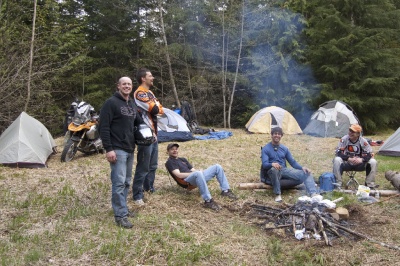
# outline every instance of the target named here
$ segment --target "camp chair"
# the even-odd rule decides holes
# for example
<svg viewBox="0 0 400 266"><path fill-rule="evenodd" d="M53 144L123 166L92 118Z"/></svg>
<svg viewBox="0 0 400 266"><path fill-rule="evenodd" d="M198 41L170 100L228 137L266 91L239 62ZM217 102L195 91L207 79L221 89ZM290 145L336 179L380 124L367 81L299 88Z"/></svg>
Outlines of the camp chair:
<svg viewBox="0 0 400 266"><path fill-rule="evenodd" d="M194 186L188 182L183 179L177 177L170 171L169 170L166 163L165 162L165 166L170 175L176 182L180 187L184 188L189 191L192 190L198 186Z"/></svg>
<svg viewBox="0 0 400 266"><path fill-rule="evenodd" d="M346 184L346 188L354 190L357 190L360 184L355 177L356 173L359 172L363 172L365 173L367 167L369 167L367 163L364 168L348 170L344 170L344 171L347 175L349 178L348 182ZM372 153L372 158L374 158L374 153Z"/></svg>
<svg viewBox="0 0 400 266"><path fill-rule="evenodd" d="M360 184L359 183L355 178L356 172L358 171L353 170L351 171L346 171L347 176L348 174L349 179L347 183L346 184L346 188L353 188L351 189L356 190Z"/></svg>

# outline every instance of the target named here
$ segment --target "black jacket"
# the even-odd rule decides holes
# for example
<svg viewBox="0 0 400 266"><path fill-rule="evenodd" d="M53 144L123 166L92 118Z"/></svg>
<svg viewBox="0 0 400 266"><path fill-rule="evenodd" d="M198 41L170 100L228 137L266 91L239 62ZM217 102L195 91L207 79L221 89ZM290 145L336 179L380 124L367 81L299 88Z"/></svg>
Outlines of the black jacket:
<svg viewBox="0 0 400 266"><path fill-rule="evenodd" d="M102 107L100 113L100 121L99 130L103 145L107 152L118 149L128 152L133 152L135 148L135 141L134 134L135 126L140 125L141 119L137 112L137 107L133 99L129 98L127 102L118 91L113 96L106 101Z"/></svg>

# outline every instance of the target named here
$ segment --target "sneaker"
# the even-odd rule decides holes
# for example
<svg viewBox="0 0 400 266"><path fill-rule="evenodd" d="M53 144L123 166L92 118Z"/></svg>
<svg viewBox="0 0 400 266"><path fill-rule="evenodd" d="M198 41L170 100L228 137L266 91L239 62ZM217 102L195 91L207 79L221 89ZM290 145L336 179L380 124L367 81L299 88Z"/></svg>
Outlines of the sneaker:
<svg viewBox="0 0 400 266"><path fill-rule="evenodd" d="M227 197L233 200L237 200L238 199L236 195L229 189L225 191L223 191L221 192L221 196Z"/></svg>
<svg viewBox="0 0 400 266"><path fill-rule="evenodd" d="M145 205L144 201L141 199L137 200L134 200L134 204L137 206L142 207L146 206Z"/></svg>
<svg viewBox="0 0 400 266"><path fill-rule="evenodd" d="M332 183L334 186L334 190L337 191L341 191L342 189L342 183L341 182L339 183Z"/></svg>
<svg viewBox="0 0 400 266"><path fill-rule="evenodd" d="M208 208L214 210L214 211L218 211L222 208L212 199L211 198L209 202L205 201L204 204L204 208Z"/></svg>
<svg viewBox="0 0 400 266"><path fill-rule="evenodd" d="M275 198L275 202L282 202L282 198L281 195L277 195Z"/></svg>
<svg viewBox="0 0 400 266"><path fill-rule="evenodd" d="M133 224L126 218L128 217L125 217L121 218L116 218L115 221L118 227L119 226L124 228L128 228L128 229L133 227Z"/></svg>

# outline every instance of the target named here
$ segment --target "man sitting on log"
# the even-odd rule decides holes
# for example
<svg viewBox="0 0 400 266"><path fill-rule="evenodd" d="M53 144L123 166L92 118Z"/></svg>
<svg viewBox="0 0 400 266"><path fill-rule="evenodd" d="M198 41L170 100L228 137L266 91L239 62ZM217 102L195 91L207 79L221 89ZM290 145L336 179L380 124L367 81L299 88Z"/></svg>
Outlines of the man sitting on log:
<svg viewBox="0 0 400 266"><path fill-rule="evenodd" d="M287 147L280 143L283 133L282 128L276 127L271 129L271 142L263 147L261 153L262 166L260 175L261 181L273 187L273 191L276 196L274 201L278 202L282 202L281 193L281 189L291 188L304 183L307 193L313 196L317 195L314 179L309 169L303 167L295 160ZM286 161L290 164L293 168L287 168Z"/></svg>
<svg viewBox="0 0 400 266"><path fill-rule="evenodd" d="M174 176L183 180L189 183L193 186L197 186L201 195L204 200L204 207L209 208L215 211L219 211L220 207L212 198L207 185L207 182L216 177L220 185L222 191L220 195L235 200L238 198L231 192L229 184L224 172L223 168L218 164L213 165L205 170L197 170L189 163L187 159L178 156L178 151L179 145L176 143L171 143L167 145L167 150L169 157L166 163L167 170Z"/></svg>
<svg viewBox="0 0 400 266"><path fill-rule="evenodd" d="M373 157L372 148L366 139L360 136L363 128L358 124L354 124L349 127L348 134L341 138L338 145L333 163L333 172L335 176L337 185L340 189L342 185L342 175L343 171L366 171L366 176L365 185L371 188L376 188L379 186L375 184L375 178L377 170L377 161Z"/></svg>

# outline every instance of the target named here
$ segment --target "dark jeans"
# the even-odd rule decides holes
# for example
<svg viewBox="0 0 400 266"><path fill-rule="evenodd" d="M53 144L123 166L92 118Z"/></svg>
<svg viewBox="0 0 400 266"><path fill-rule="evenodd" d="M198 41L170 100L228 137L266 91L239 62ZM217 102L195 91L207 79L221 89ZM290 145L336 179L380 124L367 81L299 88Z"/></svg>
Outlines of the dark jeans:
<svg viewBox="0 0 400 266"><path fill-rule="evenodd" d="M138 200L143 199L143 191L148 191L154 189L155 174L158 166L158 141L148 146L138 145L137 162L132 188L133 194L133 200Z"/></svg>
<svg viewBox="0 0 400 266"><path fill-rule="evenodd" d="M281 194L281 190L288 189L296 187L301 189L305 189L304 183L304 179L303 178L297 179L298 178L295 179L279 174L282 173L274 168L269 169L271 170L267 170L261 169L260 174L260 178L261 182L272 186L274 194L279 195ZM269 177L273 175L273 178ZM290 169L293 170L297 170L295 169Z"/></svg>

